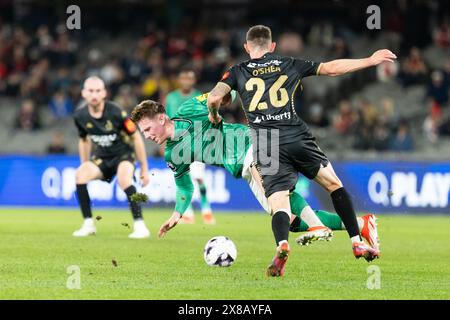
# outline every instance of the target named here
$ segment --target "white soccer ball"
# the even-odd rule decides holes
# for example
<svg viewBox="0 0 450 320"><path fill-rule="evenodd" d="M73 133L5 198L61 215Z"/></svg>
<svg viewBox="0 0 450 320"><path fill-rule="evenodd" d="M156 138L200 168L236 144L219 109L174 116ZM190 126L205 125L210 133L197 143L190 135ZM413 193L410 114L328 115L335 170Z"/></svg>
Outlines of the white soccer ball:
<svg viewBox="0 0 450 320"><path fill-rule="evenodd" d="M206 244L204 250L204 259L207 264L211 266L215 266L226 267L231 266L237 257L237 252L236 247L232 240L227 237L223 236L218 236L209 240Z"/></svg>

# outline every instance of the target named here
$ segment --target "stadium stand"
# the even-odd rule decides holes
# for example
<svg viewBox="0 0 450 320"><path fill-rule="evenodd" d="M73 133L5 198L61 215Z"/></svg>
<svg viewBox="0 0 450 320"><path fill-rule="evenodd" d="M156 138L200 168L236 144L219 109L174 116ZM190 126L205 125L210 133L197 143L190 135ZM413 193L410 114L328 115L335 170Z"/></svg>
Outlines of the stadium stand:
<svg viewBox="0 0 450 320"><path fill-rule="evenodd" d="M220 27L206 29L204 24L196 24L195 17L187 15L183 21L174 21L171 27L161 25L156 18L152 23L139 14L140 6L130 9L128 16L120 21L107 21L105 12L94 27L81 33L67 31L60 20L44 24L36 18L30 19L27 24L17 24L30 16L12 18L7 12L0 14L0 154L45 154L54 132L62 132L68 153L77 154L77 135L70 116L72 109L81 105L79 93L81 81L88 75L96 74L106 79L111 99L125 106L128 112L137 101L146 98L163 100L166 93L174 88L177 70L188 62L197 70L200 90L209 90L229 64L245 58L240 47L248 24L236 23L230 13L234 11L222 3L224 22L215 24ZM352 28L359 20L355 18L340 19L339 8L331 6L329 10L334 11L335 21L328 21L320 17L312 24L307 14L315 9L312 0L303 5L309 10L298 14L298 18L284 28L275 29L275 39L279 41L279 51L303 58L324 61L337 58L357 58L366 56L379 48L387 47L399 53L399 62L396 68L383 70L373 69L342 77L305 78L300 112L307 120L311 111L310 106L316 102L329 123L321 128L311 125L321 144L333 158L345 159L358 158L375 158L380 151L385 157L429 158L433 159L448 158L450 154L450 139L444 125L449 117L448 93L450 80L450 52L448 22L438 9L430 7L424 18L431 27L412 44L410 36L400 37L402 30L399 26L410 24L409 17L415 14L394 1L387 7L384 22L387 27L374 33L362 33L360 28ZM405 86L402 78L404 65L412 49L417 46L427 71L418 83ZM16 120L21 106L26 99L33 99L41 126L33 130L16 128ZM337 134L333 123L343 99L349 100L356 120L347 134ZM431 82L431 75L434 70L442 70L444 91L447 90L447 103L436 107L427 95L427 88ZM399 149L391 150L392 141L402 123L409 131L412 142L399 157ZM236 104L224 112L225 120L246 122L241 109ZM396 121L387 126L382 103L389 99ZM376 146L357 141L363 132L371 137L380 136L380 143ZM363 122L365 105L375 113L374 123ZM238 12L249 15L248 22L252 19L246 6L247 0L240 4ZM150 142L146 142L150 154L157 155L159 149ZM46 12L52 9L32 4L27 8ZM272 22L281 22L284 16L274 16ZM180 8L187 14L194 8ZM437 1L438 8L446 5L441 1ZM337 148L338 141L347 148ZM295 6L288 0L284 6ZM56 112L63 107L66 114ZM212 12L205 10L204 16ZM396 12L402 12L393 19Z"/></svg>

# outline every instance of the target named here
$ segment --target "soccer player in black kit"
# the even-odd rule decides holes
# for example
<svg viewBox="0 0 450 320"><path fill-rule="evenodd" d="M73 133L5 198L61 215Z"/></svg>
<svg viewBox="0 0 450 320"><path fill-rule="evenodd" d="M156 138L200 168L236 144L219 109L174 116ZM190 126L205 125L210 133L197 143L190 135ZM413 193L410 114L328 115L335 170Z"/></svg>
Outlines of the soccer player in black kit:
<svg viewBox="0 0 450 320"><path fill-rule="evenodd" d="M82 96L88 104L75 111L74 120L79 133L79 151L81 163L76 172L76 191L84 222L81 228L73 233L73 236L81 237L96 234L96 228L92 218L91 203L87 187L89 181L99 179L110 182L116 174L119 186L127 196L134 221L133 231L128 237L136 239L147 238L151 235L143 220L142 209L139 203L131 200L131 196L137 192L133 182L136 156L141 166L140 180L143 186L147 185L149 181L148 167L145 147L141 136L133 122L128 118L126 112L112 102L105 101L106 93L104 82L99 77L90 77L85 80L82 92Z"/></svg>
<svg viewBox="0 0 450 320"><path fill-rule="evenodd" d="M271 29L265 26L257 25L248 30L244 47L251 59L233 66L226 72L208 96L209 118L211 122L218 124L221 120L218 111L222 98L233 89L239 92L247 119L252 130L252 142L254 146L256 165L261 174L266 196L272 209L272 227L277 247L275 256L265 272L269 276L282 276L290 250L288 240L291 211L289 201L289 192L293 190L296 184L299 172L308 178L313 179L330 193L335 210L341 218L351 238L353 253L356 258L364 257L368 262L378 257L380 252L363 242L360 235L356 217L350 197L335 173L328 159L319 147L305 122L295 112L295 96L301 92L301 79L308 76L319 75L337 76L380 64L385 61L392 62L396 57L390 50L379 50L366 59L344 59L321 63L280 56L273 53L276 45L272 40Z"/></svg>

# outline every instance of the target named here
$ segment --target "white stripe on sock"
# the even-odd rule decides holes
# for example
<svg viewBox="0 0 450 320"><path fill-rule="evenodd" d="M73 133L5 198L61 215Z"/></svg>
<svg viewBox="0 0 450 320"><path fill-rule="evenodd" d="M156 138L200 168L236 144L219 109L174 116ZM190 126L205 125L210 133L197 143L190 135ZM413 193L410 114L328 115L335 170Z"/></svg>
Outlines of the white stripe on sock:
<svg viewBox="0 0 450 320"><path fill-rule="evenodd" d="M305 206L307 207L304 207L300 214L300 219L304 221L308 226L309 227L324 226L320 219L317 216L310 206Z"/></svg>

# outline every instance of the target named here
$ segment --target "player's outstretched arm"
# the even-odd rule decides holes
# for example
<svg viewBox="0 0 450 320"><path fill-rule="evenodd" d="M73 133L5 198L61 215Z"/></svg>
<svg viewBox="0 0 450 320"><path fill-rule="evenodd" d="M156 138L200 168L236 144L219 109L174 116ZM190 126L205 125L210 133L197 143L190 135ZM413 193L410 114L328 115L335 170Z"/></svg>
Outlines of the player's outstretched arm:
<svg viewBox="0 0 450 320"><path fill-rule="evenodd" d="M218 113L219 108L222 102L222 100L231 90L231 89L227 84L220 82L219 81L208 96L207 103L209 111L209 120L213 123L220 123L221 119L221 118Z"/></svg>
<svg viewBox="0 0 450 320"><path fill-rule="evenodd" d="M168 231L175 227L178 223L181 217L181 215L179 212L175 211L169 219L162 224L159 230L158 234L158 238L161 238L165 236Z"/></svg>
<svg viewBox="0 0 450 320"><path fill-rule="evenodd" d="M385 49L377 51L367 58L361 59L340 59L327 62L320 65L318 74L320 75L337 76L356 71L366 68L370 67L375 66L383 62L393 62L397 58L396 55L389 50Z"/></svg>
<svg viewBox="0 0 450 320"><path fill-rule="evenodd" d="M90 139L86 136L87 137L81 138L79 140L79 152L81 164L89 160L91 151L91 143Z"/></svg>
<svg viewBox="0 0 450 320"><path fill-rule="evenodd" d="M136 156L139 162L141 167L141 171L140 176L142 186L146 186L149 182L148 164L147 159L145 147L143 140L141 136L137 130L133 135L134 145Z"/></svg>
<svg viewBox="0 0 450 320"><path fill-rule="evenodd" d="M194 190L194 186L191 178L189 172L185 172L184 174L175 177L176 191L176 198L175 209L172 215L168 220L164 222L159 231L158 236L159 238L164 237L167 232L176 226L179 220L184 213L191 202Z"/></svg>

